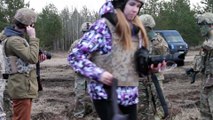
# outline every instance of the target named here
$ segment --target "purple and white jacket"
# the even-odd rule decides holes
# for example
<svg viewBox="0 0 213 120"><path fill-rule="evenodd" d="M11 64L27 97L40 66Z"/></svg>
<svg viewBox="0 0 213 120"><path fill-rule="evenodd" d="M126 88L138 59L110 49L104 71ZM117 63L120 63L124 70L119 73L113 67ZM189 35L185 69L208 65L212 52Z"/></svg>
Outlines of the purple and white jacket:
<svg viewBox="0 0 213 120"><path fill-rule="evenodd" d="M89 93L92 99L97 100L106 99L109 97L108 96L101 82L97 82L101 79L100 78L101 75L104 71L105 70L97 66L92 62L88 59L88 56L94 52L98 52L101 54L106 54L110 52L111 52L112 42L112 36L108 27L104 19L99 19L91 26L89 32L85 33L78 44L74 47L71 53L69 54L67 59L70 65L73 69L74 70L91 79L95 80L96 81L91 81L88 85L88 87ZM128 105L137 104L138 102L138 87L132 86L129 87L125 86L121 86L117 88L118 101L118 105L119 104L126 106ZM115 12L113 6L111 2L106 2L101 8L99 12L100 15L111 12Z"/></svg>

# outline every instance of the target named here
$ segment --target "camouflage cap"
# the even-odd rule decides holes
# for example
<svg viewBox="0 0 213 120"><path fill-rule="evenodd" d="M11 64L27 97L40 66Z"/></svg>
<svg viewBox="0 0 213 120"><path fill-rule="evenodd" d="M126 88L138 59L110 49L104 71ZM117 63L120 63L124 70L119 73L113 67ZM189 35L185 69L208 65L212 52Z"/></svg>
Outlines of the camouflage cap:
<svg viewBox="0 0 213 120"><path fill-rule="evenodd" d="M197 20L198 26L199 24L201 34L202 36L206 36L207 38L209 31L211 31L213 28L210 26L213 25L213 13L207 12L203 14L196 14L195 17Z"/></svg>
<svg viewBox="0 0 213 120"><path fill-rule="evenodd" d="M83 32L87 32L92 24L91 22L84 22L81 26L81 30L79 31Z"/></svg>
<svg viewBox="0 0 213 120"><path fill-rule="evenodd" d="M144 26L147 27L154 28L156 24L154 19L151 15L147 14L144 14L140 16L140 19Z"/></svg>
<svg viewBox="0 0 213 120"><path fill-rule="evenodd" d="M213 24L213 13L207 12L203 14L199 14L195 16L197 20L198 24Z"/></svg>
<svg viewBox="0 0 213 120"><path fill-rule="evenodd" d="M36 22L37 18L37 17L36 13L32 10L28 8L20 8L22 9L18 9L14 17L14 19L15 19L25 25L30 25Z"/></svg>
<svg viewBox="0 0 213 120"><path fill-rule="evenodd" d="M118 8L122 10L123 11L127 2L129 1L127 0L112 0L112 3L115 9L116 8L117 9ZM145 2L145 0L135 0L142 3L141 4L140 9L142 6Z"/></svg>

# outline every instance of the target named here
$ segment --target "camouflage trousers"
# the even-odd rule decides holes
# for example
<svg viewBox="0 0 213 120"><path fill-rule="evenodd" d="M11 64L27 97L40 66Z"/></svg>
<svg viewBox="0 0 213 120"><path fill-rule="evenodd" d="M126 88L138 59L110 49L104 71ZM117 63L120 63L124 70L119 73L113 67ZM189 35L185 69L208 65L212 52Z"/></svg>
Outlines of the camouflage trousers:
<svg viewBox="0 0 213 120"><path fill-rule="evenodd" d="M8 93L7 92L7 80L3 79L0 79L0 120L4 120L8 119L12 117L12 102L10 98Z"/></svg>
<svg viewBox="0 0 213 120"><path fill-rule="evenodd" d="M209 86L207 85L208 79L212 80L210 81L213 82L213 80L212 76L210 77L212 78L208 78L208 75L203 81L201 90L200 99L200 106L201 120L213 120L213 86Z"/></svg>
<svg viewBox="0 0 213 120"><path fill-rule="evenodd" d="M89 96L86 89L87 87L87 80L89 79L81 75L77 74L75 77L75 85L74 89L75 93L75 100L74 115L75 117L80 118L84 117L85 115L90 113L94 111L93 106L92 101Z"/></svg>
<svg viewBox="0 0 213 120"><path fill-rule="evenodd" d="M4 110L6 114L7 119L8 118L12 118L12 113L13 115L12 110L13 112L12 104L12 100L11 100L7 90L7 84L6 82L4 93L3 91L4 95L3 99L4 101Z"/></svg>
<svg viewBox="0 0 213 120"><path fill-rule="evenodd" d="M147 78L145 78L139 82L139 99L138 110L138 114L141 119L142 120L160 120L163 116L163 109L160 102L159 98L158 98L156 90L154 84L151 79L151 77L148 81ZM160 86L161 86L163 92L162 83L163 79L164 81L164 76L159 74L156 74L157 77L159 81Z"/></svg>
<svg viewBox="0 0 213 120"><path fill-rule="evenodd" d="M6 120L6 114L4 110L4 94L6 82L6 80L2 79L0 79L0 120Z"/></svg>

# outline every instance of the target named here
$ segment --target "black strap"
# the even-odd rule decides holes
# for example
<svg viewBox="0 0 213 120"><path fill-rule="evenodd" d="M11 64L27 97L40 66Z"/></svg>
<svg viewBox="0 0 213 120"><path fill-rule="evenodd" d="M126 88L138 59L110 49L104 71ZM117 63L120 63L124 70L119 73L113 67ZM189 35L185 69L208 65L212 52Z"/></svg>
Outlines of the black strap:
<svg viewBox="0 0 213 120"><path fill-rule="evenodd" d="M110 21L110 23L114 25L115 26L116 26L118 19L117 21L117 17L115 13L108 13L104 14L100 17L105 18Z"/></svg>
<svg viewBox="0 0 213 120"><path fill-rule="evenodd" d="M118 80L115 78L113 78L112 82L112 86L110 86L104 85L104 88L108 96L108 100L110 100L112 102L113 116L112 120L128 120L128 115L123 115L120 110L117 102L118 98L117 99L117 94L116 90L118 85Z"/></svg>
<svg viewBox="0 0 213 120"><path fill-rule="evenodd" d="M120 111L118 107L117 101L118 97L117 99L117 94L116 89L118 84L118 80L117 79L113 79L112 90L111 89L112 102L114 113L115 114L116 114L120 113Z"/></svg>
<svg viewBox="0 0 213 120"><path fill-rule="evenodd" d="M111 94L112 100L112 104L114 112L114 114L112 120L128 120L128 115L125 115L121 114L120 110L118 106L117 101L118 97L117 99L117 94L116 90L118 85L118 81L115 77L113 80Z"/></svg>

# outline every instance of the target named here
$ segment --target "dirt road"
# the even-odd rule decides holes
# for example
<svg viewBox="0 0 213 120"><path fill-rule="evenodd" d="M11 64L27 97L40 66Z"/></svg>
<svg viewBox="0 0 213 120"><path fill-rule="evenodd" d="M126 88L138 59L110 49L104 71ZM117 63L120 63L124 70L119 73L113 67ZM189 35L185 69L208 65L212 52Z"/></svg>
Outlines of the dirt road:
<svg viewBox="0 0 213 120"><path fill-rule="evenodd" d="M39 93L39 99L34 100L33 104L32 119L35 120L74 120L76 119L72 116L72 112L74 100L74 95L73 88L74 84L73 77L74 73L68 65L66 58L67 53L58 53L53 55L53 57L51 60L47 60L41 64L41 75L43 87L43 91ZM165 77L164 86L165 93L171 104L173 108L173 120L195 120L199 119L199 113L198 109L199 103L199 88L201 81L199 76L197 80L194 84L190 84L190 79L185 74L185 69L190 67L193 57L196 52L189 52L186 57L185 66L177 68L171 71L165 73ZM87 116L84 120L97 120L93 117L95 113Z"/></svg>

